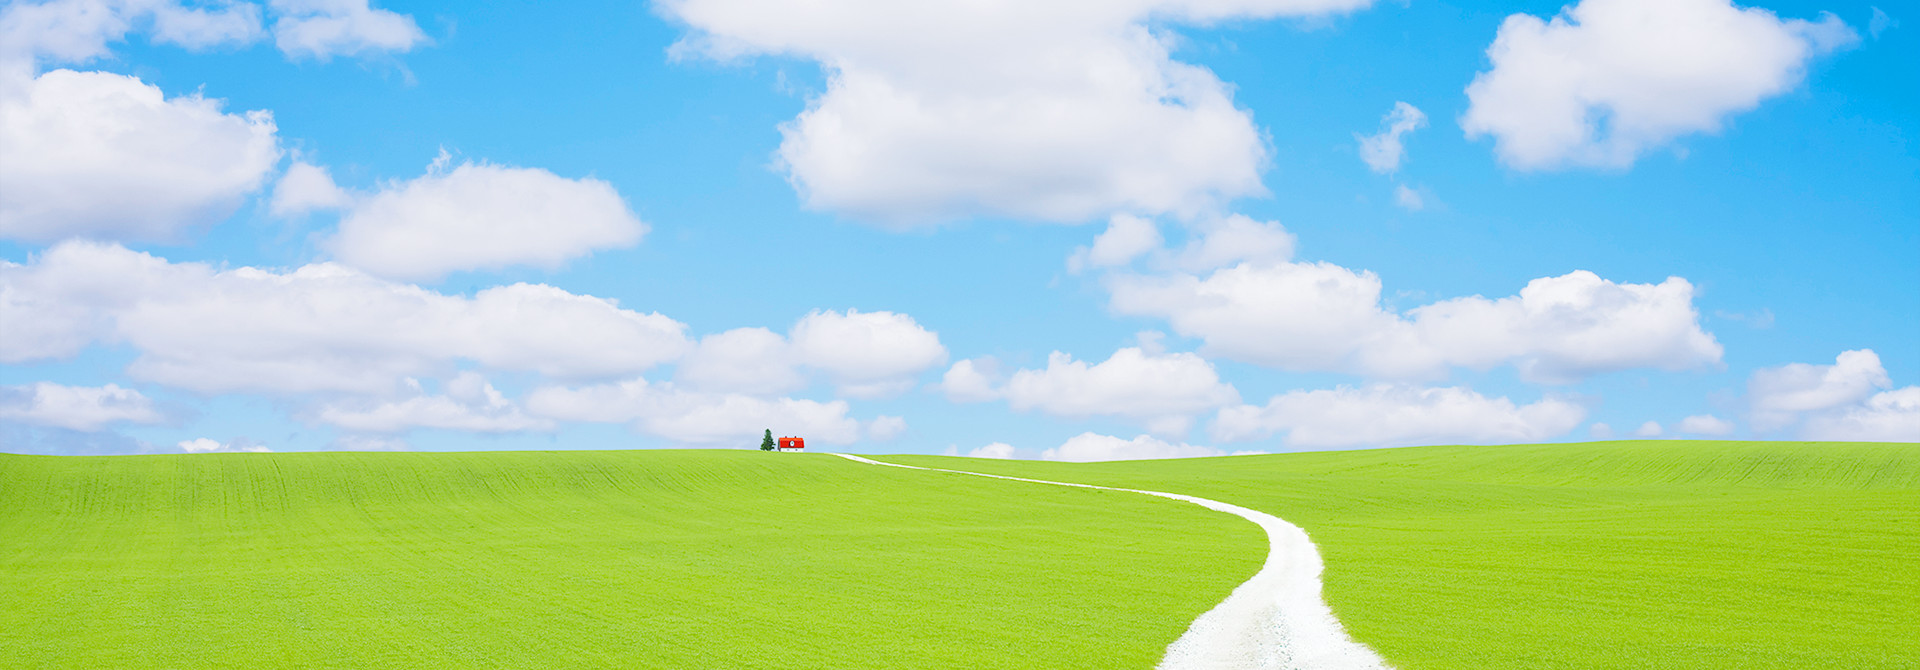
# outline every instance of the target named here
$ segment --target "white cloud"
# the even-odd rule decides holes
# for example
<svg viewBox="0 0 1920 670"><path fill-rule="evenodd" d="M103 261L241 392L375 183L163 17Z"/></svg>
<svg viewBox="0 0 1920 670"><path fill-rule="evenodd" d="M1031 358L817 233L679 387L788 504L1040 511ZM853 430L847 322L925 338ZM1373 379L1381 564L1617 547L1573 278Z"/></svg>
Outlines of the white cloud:
<svg viewBox="0 0 1920 670"><path fill-rule="evenodd" d="M866 312L850 309L843 313L829 310L811 312L794 326L788 335L797 362L828 373L839 385L840 393L852 397L877 397L897 394L913 387L915 375L946 362L948 354L935 333L924 328L908 315L884 311Z"/></svg>
<svg viewBox="0 0 1920 670"><path fill-rule="evenodd" d="M1382 174L1393 174L1399 169L1404 157L1403 136L1427 125L1427 117L1421 110L1405 102L1396 102L1394 108L1381 119L1381 131L1374 135L1366 136L1355 133L1360 149L1360 157L1372 171Z"/></svg>
<svg viewBox="0 0 1920 670"><path fill-rule="evenodd" d="M1230 385L1221 382L1211 363L1192 353L1149 355L1137 348L1118 349L1107 361L1091 366L1062 352L1052 352L1045 370L1023 369L1013 374L1003 390L1011 408L1018 410L1038 409L1049 414L1068 417L1121 416L1143 421L1156 434L1173 436L1185 433L1195 415L1239 400L1238 392Z"/></svg>
<svg viewBox="0 0 1920 670"><path fill-rule="evenodd" d="M204 49L231 44L245 44L253 42L263 35L259 5L243 2L236 2L216 7L187 7L171 2L130 3L152 6L153 39L159 42L176 44L189 49Z"/></svg>
<svg viewBox="0 0 1920 670"><path fill-rule="evenodd" d="M867 423L867 434L870 439L883 442L893 440L904 434L908 427L903 417L882 415L875 418Z"/></svg>
<svg viewBox="0 0 1920 670"><path fill-rule="evenodd" d="M351 196L336 184L326 169L303 161L295 161L276 183L270 203L270 213L281 217L296 216L312 211L338 209L348 206L352 201Z"/></svg>
<svg viewBox="0 0 1920 670"><path fill-rule="evenodd" d="M1748 400L1754 429L1771 432L1799 424L1797 433L1802 439L1857 441L1920 441L1920 387L1910 386L1891 391L1892 381L1875 351L1866 349L1841 352L1833 365L1792 364L1756 370L1748 381Z"/></svg>
<svg viewBox="0 0 1920 670"><path fill-rule="evenodd" d="M1571 165L1625 167L1645 152L1687 134L1718 131L1729 116L1755 108L1763 100L1796 88L1810 59L1858 39L1835 15L1823 14L1819 21L1783 20L1764 8L1741 8L1726 0L1583 0L1547 21L1524 13L1507 17L1487 53L1493 69L1479 74L1466 90L1471 105L1460 121L1469 137L1492 136L1501 161L1519 169L1547 169Z"/></svg>
<svg viewBox="0 0 1920 670"><path fill-rule="evenodd" d="M1853 404L1893 384L1874 349L1843 350L1834 359L1834 365L1811 365L1796 363L1755 371L1747 381L1747 401L1753 410L1753 423L1762 430L1773 430L1799 419L1799 415Z"/></svg>
<svg viewBox="0 0 1920 670"><path fill-rule="evenodd" d="M675 372L675 380L683 385L698 390L746 393L753 395L777 395L805 387L805 380L795 366L794 357L786 338L765 328L740 328L703 337L694 352L679 364Z"/></svg>
<svg viewBox="0 0 1920 670"><path fill-rule="evenodd" d="M260 5L249 2L221 2L205 6L189 6L173 0L53 0L45 2L12 2L0 11L0 66L31 67L34 62L83 63L109 54L109 44L142 27L150 29L153 42L176 44L192 50L253 43L264 36ZM405 52L427 40L410 16L370 7L367 0L271 0L267 5L276 18L272 30L278 48L290 58L327 60L336 55L367 55L386 52Z"/></svg>
<svg viewBox="0 0 1920 670"><path fill-rule="evenodd" d="M1593 438L1601 440L1611 440L1616 436L1614 430L1609 424L1601 422L1592 423L1589 429L1590 433Z"/></svg>
<svg viewBox="0 0 1920 670"><path fill-rule="evenodd" d="M807 205L899 227L976 214L1075 222L1121 210L1149 214L1203 210L1229 198L1264 192L1258 175L1269 153L1248 112L1234 105L1231 88L1205 69L1171 60L1168 35L1154 33L1146 24L1204 24L1231 19L1319 16L1365 7L1369 0L1136 1L1051 3L895 2L884 0L833 0L802 5L755 0L666 0L661 11L692 29L673 52L731 59L761 53L814 59L826 70L828 86L799 117L781 126L780 162Z"/></svg>
<svg viewBox="0 0 1920 670"><path fill-rule="evenodd" d="M425 394L417 382L408 380L416 395L395 401L338 403L321 407L315 414L319 421L347 430L364 433L396 433L418 428L435 428L460 431L498 433L551 430L556 426L552 421L527 415L476 372L463 372L446 383L443 395Z"/></svg>
<svg viewBox="0 0 1920 670"><path fill-rule="evenodd" d="M1632 434L1638 437L1659 437L1664 431L1663 427L1658 423L1654 421L1647 421L1634 430Z"/></svg>
<svg viewBox="0 0 1920 670"><path fill-rule="evenodd" d="M1293 448L1385 447L1450 443L1511 443L1541 441L1568 433L1584 419L1587 410L1574 402L1550 398L1519 407L1505 397L1489 398L1464 387L1430 388L1399 384L1373 384L1362 387L1294 391L1275 396L1265 406L1243 405L1221 409L1214 425L1214 439L1225 441L1260 439L1285 432L1284 443Z"/></svg>
<svg viewBox="0 0 1920 670"><path fill-rule="evenodd" d="M1870 36L1874 39L1879 39L1883 32L1891 28L1896 28L1900 25L1899 21L1894 19L1883 10L1877 7L1871 7L1871 13L1868 27Z"/></svg>
<svg viewBox="0 0 1920 670"><path fill-rule="evenodd" d="M680 357L689 348L684 325L664 316L621 309L614 301L570 293L547 285L517 284L483 289L470 298L377 279L337 264L315 264L284 272L245 267L222 271L201 263L175 263L117 246L68 241L43 252L27 266L0 261L0 322L29 325L0 333L0 361L14 362L70 356L91 343L125 343L138 353L128 372L137 378L208 393L241 391L391 394L405 377L438 377L465 360L493 370L528 371L559 378L613 377L633 374Z"/></svg>
<svg viewBox="0 0 1920 670"><path fill-rule="evenodd" d="M1178 334L1204 339L1204 353L1290 370L1348 372L1383 378L1440 378L1451 365L1482 369L1504 364L1514 364L1526 379L1564 384L1598 372L1644 367L1679 371L1718 363L1723 348L1699 326L1690 283L1675 276L1659 284L1617 284L1585 271L1532 280L1518 295L1494 300L1476 296L1438 302L1397 314L1382 307L1378 276L1325 263L1244 263L1200 277L1186 272L1157 275L1118 274L1108 278L1112 310L1120 314L1164 317Z"/></svg>
<svg viewBox="0 0 1920 670"><path fill-rule="evenodd" d="M1731 422L1712 415L1692 415L1684 418L1675 429L1679 432L1688 434L1714 436L1724 436L1733 433L1736 428Z"/></svg>
<svg viewBox="0 0 1920 670"><path fill-rule="evenodd" d="M1403 185L1396 185L1394 192L1396 204L1401 207L1410 211L1422 211L1426 205L1425 200L1419 191Z"/></svg>
<svg viewBox="0 0 1920 670"><path fill-rule="evenodd" d="M1297 238L1277 222L1259 222L1238 213L1223 217L1202 219L1196 226L1194 238L1178 251L1172 252L1161 265L1191 272L1201 272L1242 262L1265 263L1283 262L1292 259Z"/></svg>
<svg viewBox="0 0 1920 670"><path fill-rule="evenodd" d="M908 315L889 312L815 311L800 319L785 337L764 328L742 328L707 336L676 371L675 380L689 389L768 396L797 390L808 385L802 370L818 370L833 379L842 395L865 398L897 394L913 387L918 374L945 361L947 353L935 334L921 326Z"/></svg>
<svg viewBox="0 0 1920 670"><path fill-rule="evenodd" d="M341 218L338 233L323 243L340 261L382 276L411 280L436 279L456 270L499 269L522 264L554 270L597 249L631 247L648 230L609 183L594 178L566 179L544 170L468 163L444 173L438 169L409 181L391 185L355 204Z"/></svg>
<svg viewBox="0 0 1920 670"><path fill-rule="evenodd" d="M0 386L0 420L89 432L98 431L113 423L156 423L164 419L150 400L138 391L109 383L100 387L78 387L45 382L19 386Z"/></svg>
<svg viewBox="0 0 1920 670"><path fill-rule="evenodd" d="M1116 268L1145 257L1153 268L1199 272L1246 261L1264 263L1287 261L1292 257L1297 239L1278 222L1261 222L1239 214L1202 217L1188 222L1188 241L1178 249L1167 248L1154 223L1147 219L1123 214L1114 216L1107 231L1096 237L1093 246L1078 248L1068 259L1068 270L1076 273L1086 269Z"/></svg>
<svg viewBox="0 0 1920 670"><path fill-rule="evenodd" d="M1225 454L1217 449L1183 443L1171 443L1144 434L1130 440L1091 432L1086 432L1065 441L1061 446L1044 451L1040 457L1045 460L1072 462L1185 458L1219 456Z"/></svg>
<svg viewBox="0 0 1920 670"><path fill-rule="evenodd" d="M1910 386L1899 389L1875 394L1859 404L1840 408L1836 411L1811 416L1801 433L1803 439L1838 441L1920 442L1920 386Z"/></svg>
<svg viewBox="0 0 1920 670"><path fill-rule="evenodd" d="M530 413L556 420L631 423L637 430L684 444L699 446L755 446L764 429L785 435L799 435L814 443L849 444L860 438L860 422L846 416L850 406L844 401L821 402L788 398L766 398L730 393L712 393L682 390L671 384L654 384L642 379L575 388L553 386L536 389L524 402Z"/></svg>
<svg viewBox="0 0 1920 670"><path fill-rule="evenodd" d="M1891 381L1876 353L1871 350L1852 350L1839 354L1834 365L1814 365L1798 363L1756 370L1749 379L1747 392L1754 425L1761 430L1773 430L1792 424L1804 413L1828 410L1860 402L1879 389L1891 388Z"/></svg>
<svg viewBox="0 0 1920 670"><path fill-rule="evenodd" d="M405 439L393 436L379 435L344 435L333 441L332 448L339 450L352 451L410 451L410 445Z"/></svg>
<svg viewBox="0 0 1920 670"><path fill-rule="evenodd" d="M1155 223L1151 219L1122 213L1111 217L1107 230L1096 237L1091 247L1077 249L1068 261L1070 271L1077 272L1089 267L1098 268L1126 265L1142 255L1160 248L1163 241Z"/></svg>
<svg viewBox="0 0 1920 670"><path fill-rule="evenodd" d="M280 156L275 125L265 110L234 114L223 113L221 101L194 95L166 98L160 90L133 77L108 73L55 70L23 82L16 91L0 84L0 169L0 237L41 242L76 236L120 240L168 241L226 218L266 180Z"/></svg>
<svg viewBox="0 0 1920 670"><path fill-rule="evenodd" d="M956 362L944 375L939 387L950 401L961 403L984 402L1001 398L1001 392L995 385L997 362L990 357L974 359L967 359Z"/></svg>
<svg viewBox="0 0 1920 670"><path fill-rule="evenodd" d="M167 0L54 0L43 2L11 2L0 8L0 69L12 69L14 74L29 74L37 62L83 63L109 54L109 43L123 39L138 24L151 25L153 41L197 49L252 42L262 34L257 4L238 2L212 7L187 7Z"/></svg>
<svg viewBox="0 0 1920 670"><path fill-rule="evenodd" d="M428 40L412 17L387 10L371 8L367 0L271 0L270 6L278 16L272 28L277 48L292 59L314 59L325 62L335 56L359 56L387 52L406 52Z"/></svg>
<svg viewBox="0 0 1920 670"><path fill-rule="evenodd" d="M239 452L256 453L268 453L272 450L262 445L243 440L238 440L228 443L224 443L208 438L198 438L179 442L176 447L187 453L235 453Z"/></svg>
<svg viewBox="0 0 1920 670"><path fill-rule="evenodd" d="M1017 451L1012 445L1000 442L995 442L969 451L965 456L970 458L1007 459L1015 458Z"/></svg>

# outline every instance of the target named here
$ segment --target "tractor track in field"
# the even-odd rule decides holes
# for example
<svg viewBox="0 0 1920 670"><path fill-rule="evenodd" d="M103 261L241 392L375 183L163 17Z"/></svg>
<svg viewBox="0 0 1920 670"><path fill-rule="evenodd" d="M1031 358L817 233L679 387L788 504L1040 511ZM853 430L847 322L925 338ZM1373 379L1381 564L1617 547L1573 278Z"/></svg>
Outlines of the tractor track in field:
<svg viewBox="0 0 1920 670"><path fill-rule="evenodd" d="M1321 597L1322 559L1304 530L1277 517L1262 512L1204 498L1171 493L1052 481L882 462L848 454L835 454L845 459L868 464L1053 485L1136 493L1178 500L1244 518L1260 526L1269 537L1269 553L1260 571L1239 586L1223 601L1193 621L1181 637L1169 645L1158 668L1162 670L1385 670L1390 667L1376 653L1348 636Z"/></svg>

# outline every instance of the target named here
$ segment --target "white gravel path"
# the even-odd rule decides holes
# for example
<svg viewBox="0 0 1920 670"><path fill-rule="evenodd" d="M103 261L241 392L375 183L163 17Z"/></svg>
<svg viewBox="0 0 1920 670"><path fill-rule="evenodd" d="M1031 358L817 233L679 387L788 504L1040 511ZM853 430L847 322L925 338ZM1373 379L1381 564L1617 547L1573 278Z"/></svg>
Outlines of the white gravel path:
<svg viewBox="0 0 1920 670"><path fill-rule="evenodd" d="M1184 501L1244 518L1261 526L1268 535L1270 547L1266 562L1259 572L1236 588L1224 601L1195 620L1181 637L1171 644L1158 667L1162 670L1386 670L1389 666L1373 651L1349 637L1321 598L1321 558L1304 530L1269 514L1212 500L1178 494L1051 481L886 463L848 454L834 454L861 463L1055 485L1138 493Z"/></svg>

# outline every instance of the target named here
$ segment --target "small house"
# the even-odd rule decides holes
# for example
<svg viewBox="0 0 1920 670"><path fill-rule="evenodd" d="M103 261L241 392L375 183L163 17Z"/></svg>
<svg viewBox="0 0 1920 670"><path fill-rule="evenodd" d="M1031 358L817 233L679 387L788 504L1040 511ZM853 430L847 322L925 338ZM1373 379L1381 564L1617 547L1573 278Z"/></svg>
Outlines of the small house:
<svg viewBox="0 0 1920 670"><path fill-rule="evenodd" d="M778 439L778 451L785 452L800 452L804 450L804 442L803 438L797 437L782 437Z"/></svg>

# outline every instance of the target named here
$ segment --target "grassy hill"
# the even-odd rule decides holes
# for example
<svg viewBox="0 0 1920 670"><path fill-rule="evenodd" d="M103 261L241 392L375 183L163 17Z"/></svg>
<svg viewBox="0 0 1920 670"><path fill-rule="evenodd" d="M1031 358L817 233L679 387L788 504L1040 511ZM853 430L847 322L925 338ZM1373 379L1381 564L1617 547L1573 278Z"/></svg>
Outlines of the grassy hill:
<svg viewBox="0 0 1920 670"><path fill-rule="evenodd" d="M731 451L634 451L400 454L255 454L107 457L0 457L0 665L9 668L505 667L808 668L903 667L1150 667L1187 624L1259 568L1266 542L1255 525L1193 506L1149 497L876 467L827 456Z"/></svg>
<svg viewBox="0 0 1920 670"><path fill-rule="evenodd" d="M254 454L116 457L0 457L0 644L6 668L143 667L1152 667L1166 644L1260 565L1266 544L1254 525L1190 505L1149 497L862 465L827 456L727 451L635 451L400 454ZM1351 632L1405 670L1452 668L1920 668L1920 445L1697 442L1425 448L1075 465L895 455L896 462L1194 494L1268 511L1306 527L1324 552L1328 598Z"/></svg>
<svg viewBox="0 0 1920 670"><path fill-rule="evenodd" d="M1920 668L1920 445L1684 441L1419 448L1166 461L1071 464L898 456L895 462L1192 494L1266 511L1305 527L1323 551L1327 597L1349 631L1405 670L1513 668Z"/></svg>

